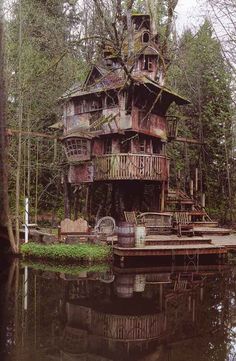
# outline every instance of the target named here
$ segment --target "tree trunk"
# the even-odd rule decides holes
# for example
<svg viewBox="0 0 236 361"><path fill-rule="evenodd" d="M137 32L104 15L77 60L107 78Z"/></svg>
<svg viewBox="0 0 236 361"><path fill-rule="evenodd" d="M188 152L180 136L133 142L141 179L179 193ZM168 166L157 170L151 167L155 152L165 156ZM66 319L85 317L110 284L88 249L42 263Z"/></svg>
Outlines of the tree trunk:
<svg viewBox="0 0 236 361"><path fill-rule="evenodd" d="M2 1L0 4L0 85L1 83L0 90L0 198L2 207L3 207L0 218L0 223L7 227L8 235L10 243L11 250L13 253L17 253L18 249L16 245L12 227L12 221L10 211L8 191L8 150L7 148L8 146L6 130L5 107L6 103L5 82L4 69L4 48L3 43L4 35L3 18L2 5Z"/></svg>
<svg viewBox="0 0 236 361"><path fill-rule="evenodd" d="M67 171L65 168L63 171L63 179L64 197L64 212L65 218L71 218L71 214L70 199L70 191L67 176Z"/></svg>

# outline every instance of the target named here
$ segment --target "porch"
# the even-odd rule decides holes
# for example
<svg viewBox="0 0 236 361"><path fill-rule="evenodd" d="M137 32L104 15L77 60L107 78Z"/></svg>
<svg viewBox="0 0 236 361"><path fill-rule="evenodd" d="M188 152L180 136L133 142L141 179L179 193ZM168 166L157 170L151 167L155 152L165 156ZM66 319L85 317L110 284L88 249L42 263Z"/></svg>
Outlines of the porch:
<svg viewBox="0 0 236 361"><path fill-rule="evenodd" d="M110 154L99 156L94 159L94 180L142 180L163 181L167 181L169 176L169 160L166 156L160 155L134 154L130 153L121 153L117 154Z"/></svg>

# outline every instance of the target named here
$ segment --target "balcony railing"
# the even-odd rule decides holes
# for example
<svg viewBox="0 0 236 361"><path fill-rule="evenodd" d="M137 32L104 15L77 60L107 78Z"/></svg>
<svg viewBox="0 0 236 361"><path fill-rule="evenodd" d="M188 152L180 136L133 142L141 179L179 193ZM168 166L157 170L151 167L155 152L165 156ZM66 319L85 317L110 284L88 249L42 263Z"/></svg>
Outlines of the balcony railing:
<svg viewBox="0 0 236 361"><path fill-rule="evenodd" d="M118 154L111 154L99 156L94 159L94 180L144 180L167 181L169 174L169 160L167 157L159 155L136 154L126 153L120 153Z"/></svg>

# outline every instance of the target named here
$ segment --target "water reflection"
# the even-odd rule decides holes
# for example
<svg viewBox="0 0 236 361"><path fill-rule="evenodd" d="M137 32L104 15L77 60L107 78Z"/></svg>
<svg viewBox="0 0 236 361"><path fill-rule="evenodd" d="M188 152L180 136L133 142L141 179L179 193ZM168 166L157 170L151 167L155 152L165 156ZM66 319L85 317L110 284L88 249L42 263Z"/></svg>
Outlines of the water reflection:
<svg viewBox="0 0 236 361"><path fill-rule="evenodd" d="M58 273L22 267L15 261L1 271L1 360L27 361L31 360L42 361L119 361L123 360L132 361L204 361L208 360L231 361L235 360L236 308L236 267L223 265L191 267L157 267L141 269L110 269L106 267L100 272L95 269L81 269L78 275L69 275L63 272Z"/></svg>

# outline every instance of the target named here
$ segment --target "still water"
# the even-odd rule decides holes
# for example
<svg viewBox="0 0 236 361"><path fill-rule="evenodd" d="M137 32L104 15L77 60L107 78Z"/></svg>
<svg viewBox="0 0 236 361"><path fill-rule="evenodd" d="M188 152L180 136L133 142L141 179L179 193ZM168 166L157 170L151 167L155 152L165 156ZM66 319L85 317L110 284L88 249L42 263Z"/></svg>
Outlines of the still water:
<svg viewBox="0 0 236 361"><path fill-rule="evenodd" d="M232 265L193 266L193 265L128 269L111 268L107 266L84 267L72 269L72 274L68 274L66 268L58 268L56 273L50 266L35 264L26 266L16 261L0 267L0 320L1 331L0 360L19 361L141 361L236 361L236 267Z"/></svg>

